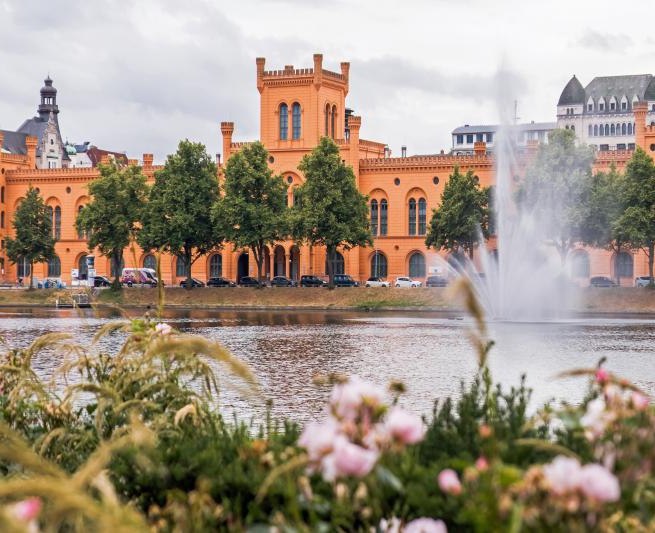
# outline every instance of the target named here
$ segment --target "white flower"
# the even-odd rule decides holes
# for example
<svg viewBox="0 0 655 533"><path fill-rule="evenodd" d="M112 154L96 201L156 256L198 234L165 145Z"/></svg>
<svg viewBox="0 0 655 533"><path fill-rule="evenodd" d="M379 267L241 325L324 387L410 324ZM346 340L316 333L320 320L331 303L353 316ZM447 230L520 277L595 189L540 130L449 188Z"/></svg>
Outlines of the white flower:
<svg viewBox="0 0 655 533"><path fill-rule="evenodd" d="M606 426L612 419L612 415L606 409L606 405L604 399L600 397L593 400L588 403L586 412L580 420L583 427L589 431L591 438L600 436L604 431Z"/></svg>
<svg viewBox="0 0 655 533"><path fill-rule="evenodd" d="M549 464L543 467L544 476L549 483L552 491L558 496L577 489L580 483L581 465L577 459L570 458L563 456L558 456Z"/></svg>
<svg viewBox="0 0 655 533"><path fill-rule="evenodd" d="M157 323L155 327L155 331L160 334L163 335L167 335L171 333L173 328L169 325L165 323Z"/></svg>

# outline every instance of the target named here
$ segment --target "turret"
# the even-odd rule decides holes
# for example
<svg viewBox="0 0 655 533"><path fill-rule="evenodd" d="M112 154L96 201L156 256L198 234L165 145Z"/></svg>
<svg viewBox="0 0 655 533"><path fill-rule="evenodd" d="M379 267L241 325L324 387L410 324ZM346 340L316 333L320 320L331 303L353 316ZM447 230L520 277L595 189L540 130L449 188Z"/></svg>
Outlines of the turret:
<svg viewBox="0 0 655 533"><path fill-rule="evenodd" d="M645 142L646 124L646 117L648 110L648 104L644 101L640 101L633 104L633 111L635 119L635 144L645 150L646 150Z"/></svg>
<svg viewBox="0 0 655 533"><path fill-rule="evenodd" d="M40 89L41 102L38 108L38 112L39 116L43 121L47 121L51 113L54 115L54 121L58 124L58 120L57 116L59 111L56 101L57 89L53 87L53 80L48 76L44 81L44 86Z"/></svg>
<svg viewBox="0 0 655 533"><path fill-rule="evenodd" d="M223 140L223 161L225 165L230 155L232 141L232 137L234 130L234 122L221 122L221 132Z"/></svg>
<svg viewBox="0 0 655 533"><path fill-rule="evenodd" d="M26 144L28 164L30 169L36 168L36 152L38 141L37 137L30 136L26 136Z"/></svg>

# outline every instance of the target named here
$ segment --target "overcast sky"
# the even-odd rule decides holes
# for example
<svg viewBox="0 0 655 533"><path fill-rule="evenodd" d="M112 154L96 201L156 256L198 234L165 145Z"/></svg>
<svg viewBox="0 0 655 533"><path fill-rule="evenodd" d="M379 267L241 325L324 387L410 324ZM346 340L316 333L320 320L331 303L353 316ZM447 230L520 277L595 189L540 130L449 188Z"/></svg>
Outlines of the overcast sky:
<svg viewBox="0 0 655 533"><path fill-rule="evenodd" d="M558 95L574 72L585 86L594 76L655 73L655 45L649 1L567 0L243 0L228 2L221 0L0 0L0 128L14 130L35 113L43 80L49 72L57 89L62 136L77 143L87 140L103 148L127 152L133 158L150 151L161 162L182 137L206 143L209 153L220 152L220 120L236 121L235 140L255 140L259 134L258 95L255 84L255 56L266 56L268 69L312 66L312 53L323 52L325 68L338 71L339 61L351 61L349 104L363 118L361 137L388 143L396 155L405 143L410 154L437 152L451 147L450 131L459 125L497 122L498 70L510 73L502 91L519 102L518 111L521 121L553 121Z"/></svg>

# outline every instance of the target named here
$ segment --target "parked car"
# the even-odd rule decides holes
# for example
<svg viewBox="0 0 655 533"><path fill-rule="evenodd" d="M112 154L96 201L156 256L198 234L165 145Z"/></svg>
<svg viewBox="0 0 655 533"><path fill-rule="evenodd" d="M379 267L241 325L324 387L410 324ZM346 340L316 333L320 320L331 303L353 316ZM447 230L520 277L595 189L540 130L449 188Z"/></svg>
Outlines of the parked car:
<svg viewBox="0 0 655 533"><path fill-rule="evenodd" d="M207 283L207 287L236 287L236 283L226 278L220 277L213 277L208 279Z"/></svg>
<svg viewBox="0 0 655 533"><path fill-rule="evenodd" d="M365 285L365 287L390 287L390 282L386 281L379 277L370 277L366 280Z"/></svg>
<svg viewBox="0 0 655 533"><path fill-rule="evenodd" d="M635 287L645 287L649 286L651 282L651 278L648 276L642 276L635 278Z"/></svg>
<svg viewBox="0 0 655 533"><path fill-rule="evenodd" d="M350 275L344 274L334 274L334 287L358 287L359 283L353 279Z"/></svg>
<svg viewBox="0 0 655 533"><path fill-rule="evenodd" d="M206 284L196 278L191 278L191 287L193 288L200 287L204 287L205 285ZM180 287L186 288L187 286L187 280L185 279L180 282Z"/></svg>
<svg viewBox="0 0 655 533"><path fill-rule="evenodd" d="M425 287L445 287L449 285L448 279L441 276L429 276L426 280Z"/></svg>
<svg viewBox="0 0 655 533"><path fill-rule="evenodd" d="M590 279L590 287L616 287L617 285L615 281L608 277L604 276L597 276Z"/></svg>
<svg viewBox="0 0 655 533"><path fill-rule="evenodd" d="M260 287L265 286L265 283L263 282L258 281L257 278L249 276L245 276L240 278L239 283L238 281L239 286L246 287Z"/></svg>
<svg viewBox="0 0 655 533"><path fill-rule="evenodd" d="M313 275L302 275L300 281L300 287L324 287L328 284L325 281Z"/></svg>
<svg viewBox="0 0 655 533"><path fill-rule="evenodd" d="M297 286L296 280L292 280L284 276L276 276L272 278L270 283L271 287L293 287Z"/></svg>
<svg viewBox="0 0 655 533"><path fill-rule="evenodd" d="M111 281L106 277L104 276L100 276L96 275L94 278L94 287L107 287L111 285Z"/></svg>
<svg viewBox="0 0 655 533"><path fill-rule="evenodd" d="M419 287L422 285L421 281L415 280L413 280L409 277L397 277L395 283L395 287Z"/></svg>
<svg viewBox="0 0 655 533"><path fill-rule="evenodd" d="M121 283L130 287L136 285L156 286L158 282L154 269L146 268L123 268L121 278Z"/></svg>

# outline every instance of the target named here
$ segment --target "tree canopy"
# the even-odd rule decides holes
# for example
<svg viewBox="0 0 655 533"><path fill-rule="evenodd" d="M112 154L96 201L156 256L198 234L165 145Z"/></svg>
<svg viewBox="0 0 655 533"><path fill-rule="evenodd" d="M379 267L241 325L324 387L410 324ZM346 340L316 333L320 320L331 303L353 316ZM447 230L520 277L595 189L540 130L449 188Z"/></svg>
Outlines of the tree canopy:
<svg viewBox="0 0 655 533"><path fill-rule="evenodd" d="M442 194L440 206L433 210L425 242L428 248L444 249L456 254L464 252L471 256L476 245L489 234L489 207L490 189L481 187L477 176L470 169L466 174L462 174L457 166L445 186Z"/></svg>
<svg viewBox="0 0 655 533"><path fill-rule="evenodd" d="M184 140L179 143L177 152L168 156L164 168L155 173L155 182L150 191L149 200L144 211L141 230L138 235L138 242L146 250L157 249L179 255L185 263L187 280L186 287L191 288L191 266L198 258L212 250L220 247L224 239L211 220L211 210L219 196L219 187L216 166L207 152L203 144Z"/></svg>
<svg viewBox="0 0 655 533"><path fill-rule="evenodd" d="M653 276L653 268L655 249L655 164L650 156L645 151L638 147L626 167L624 176L625 182L625 209L616 222L617 231L620 231L629 247L637 249L642 248L648 257L648 272L652 284Z"/></svg>
<svg viewBox="0 0 655 533"><path fill-rule="evenodd" d="M327 262L330 288L334 285L334 263L338 246L344 249L372 244L372 237L369 226L367 199L357 188L353 170L342 161L338 146L329 138L323 137L311 153L304 156L298 168L305 175L305 181L298 191L299 205L293 205L293 234L296 239L308 242L313 245L326 246L328 258Z"/></svg>
<svg viewBox="0 0 655 533"><path fill-rule="evenodd" d="M565 129L557 129L550 133L548 143L540 146L534 161L527 167L525 177L518 191L518 198L521 209L529 211L534 215L537 225L543 229L544 237L552 242L564 263L569 251L581 238L582 228L585 221L585 211L588 201L591 177L591 166L594 160L594 153L592 147L576 144L575 132Z"/></svg>
<svg viewBox="0 0 655 533"><path fill-rule="evenodd" d="M33 264L47 261L55 257L55 240L53 235L51 214L37 190L30 185L26 195L17 208L12 221L12 226L14 230L14 238L6 237L6 250L8 258L14 263L24 261L30 265L30 290L33 285Z"/></svg>
<svg viewBox="0 0 655 533"><path fill-rule="evenodd" d="M90 250L98 248L101 254L111 260L115 274L113 283L115 288L120 287L121 266L123 262L123 250L135 240L147 196L146 179L137 165L121 166L112 161L108 165L99 165L100 177L89 183L88 188L92 200L78 214L75 222L78 232L84 231L88 236L88 245Z"/></svg>
<svg viewBox="0 0 655 533"><path fill-rule="evenodd" d="M268 152L260 142L254 142L230 157L226 164L224 185L225 195L215 205L212 212L212 217L216 226L222 229L222 234L237 247L248 247L254 255L258 272L258 279L262 278L262 265L266 246L285 238L288 233L288 210L286 202L287 187L281 176L274 176L268 165Z"/></svg>

